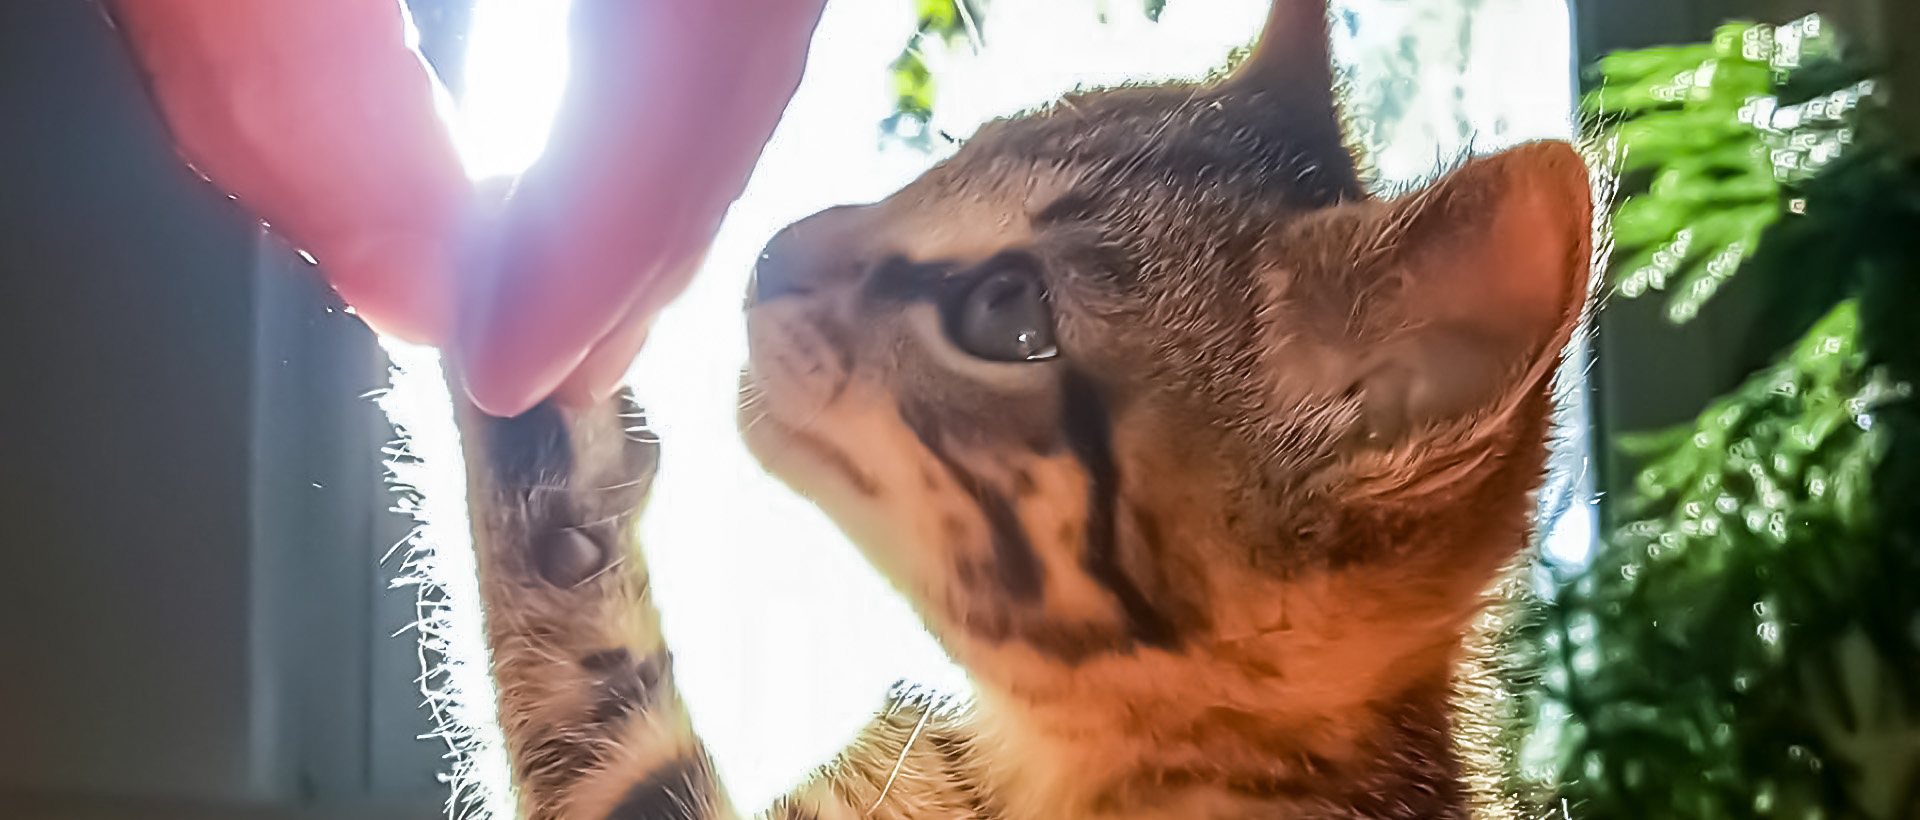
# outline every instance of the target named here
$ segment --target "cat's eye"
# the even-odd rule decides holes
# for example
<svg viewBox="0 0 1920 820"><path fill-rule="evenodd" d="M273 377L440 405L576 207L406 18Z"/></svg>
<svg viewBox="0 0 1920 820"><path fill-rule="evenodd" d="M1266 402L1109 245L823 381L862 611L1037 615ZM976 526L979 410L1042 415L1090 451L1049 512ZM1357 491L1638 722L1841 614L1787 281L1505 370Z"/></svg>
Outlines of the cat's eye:
<svg viewBox="0 0 1920 820"><path fill-rule="evenodd" d="M995 267L958 293L944 308L946 332L955 345L971 355L991 361L1010 362L1040 361L1056 357L1058 353L1045 291L1038 278L1022 266Z"/></svg>

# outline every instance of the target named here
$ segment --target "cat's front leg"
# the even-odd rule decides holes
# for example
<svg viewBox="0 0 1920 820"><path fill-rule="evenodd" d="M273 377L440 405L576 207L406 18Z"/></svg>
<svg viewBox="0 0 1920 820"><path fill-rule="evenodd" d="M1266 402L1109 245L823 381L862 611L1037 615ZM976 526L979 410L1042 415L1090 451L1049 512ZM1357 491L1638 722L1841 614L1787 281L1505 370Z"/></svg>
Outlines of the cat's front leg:
<svg viewBox="0 0 1920 820"><path fill-rule="evenodd" d="M462 402L458 414L467 461L469 505L498 710L522 815L529 820L718 820L736 817L674 683L671 661L651 596L649 572L635 534L658 462L659 445L628 393L622 394L583 410L546 403L514 419L493 418Z"/></svg>

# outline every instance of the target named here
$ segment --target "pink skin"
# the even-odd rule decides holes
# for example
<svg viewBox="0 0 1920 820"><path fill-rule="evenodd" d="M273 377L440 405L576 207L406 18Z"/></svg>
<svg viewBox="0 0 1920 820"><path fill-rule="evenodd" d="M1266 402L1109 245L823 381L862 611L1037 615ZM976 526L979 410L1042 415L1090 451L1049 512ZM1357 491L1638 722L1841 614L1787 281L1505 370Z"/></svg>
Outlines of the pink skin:
<svg viewBox="0 0 1920 820"><path fill-rule="evenodd" d="M514 415L550 396L575 403L607 396L636 355L657 312L685 288L729 205L737 198L799 81L824 0L574 0L569 85L545 153L504 198L470 185L434 108L438 80L407 43L400 0L117 0L112 11L151 81L153 93L182 153L198 170L317 261L322 274L367 323L384 334L447 348L478 407L497 415Z"/></svg>

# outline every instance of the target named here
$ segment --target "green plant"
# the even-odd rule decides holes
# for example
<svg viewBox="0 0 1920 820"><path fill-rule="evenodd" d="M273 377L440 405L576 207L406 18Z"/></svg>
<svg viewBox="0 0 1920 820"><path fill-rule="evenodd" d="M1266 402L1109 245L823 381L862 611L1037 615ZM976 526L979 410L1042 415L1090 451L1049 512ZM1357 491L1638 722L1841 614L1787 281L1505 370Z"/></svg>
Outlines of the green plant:
<svg viewBox="0 0 1920 820"><path fill-rule="evenodd" d="M1920 307L1920 180L1910 155L1880 130L1872 109L1875 85L1811 18L1780 28L1741 23L1722 27L1712 44L1614 55L1602 60L1587 106L1625 150L1630 197L1619 207L1611 281L1626 299L1669 288L1668 319L1693 319L1728 276L1756 276L1767 306L1753 343L1780 351L1770 365L1703 410L1693 423L1620 442L1643 465L1613 533L1591 567L1568 581L1545 608L1543 700L1543 744L1571 814L1591 818L1904 818L1920 811L1920 532L1913 512L1920 503L1920 418L1911 395L1920 348L1912 317Z"/></svg>

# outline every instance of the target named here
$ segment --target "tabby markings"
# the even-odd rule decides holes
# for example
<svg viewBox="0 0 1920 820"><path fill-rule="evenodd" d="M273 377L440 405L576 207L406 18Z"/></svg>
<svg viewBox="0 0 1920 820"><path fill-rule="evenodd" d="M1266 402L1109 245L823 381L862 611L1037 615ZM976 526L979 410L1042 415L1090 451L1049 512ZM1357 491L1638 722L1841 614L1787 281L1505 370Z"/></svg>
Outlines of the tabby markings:
<svg viewBox="0 0 1920 820"><path fill-rule="evenodd" d="M847 454L823 438L801 430L788 428L786 432L795 445L808 451L840 475L845 482L864 497L877 499L881 494L881 487L875 479L859 468Z"/></svg>
<svg viewBox="0 0 1920 820"><path fill-rule="evenodd" d="M595 652L580 659L579 664L590 676L596 699L588 711L588 720L598 724L610 723L649 706L667 673L668 661L664 651L636 662L628 650L622 648Z"/></svg>
<svg viewBox="0 0 1920 820"><path fill-rule="evenodd" d="M1017 601L1030 602L1040 600L1045 575L1038 557L1009 499L961 465L947 451L936 427L918 415L902 412L903 418L919 440L942 466L948 475L975 503L989 527L996 571L1003 589Z"/></svg>
<svg viewBox="0 0 1920 820"><path fill-rule="evenodd" d="M977 820L990 820L999 816L988 804L981 792L980 775L970 763L968 750L962 738L944 734L933 734L928 741L939 756L944 774L964 801L969 812L968 817Z"/></svg>
<svg viewBox="0 0 1920 820"><path fill-rule="evenodd" d="M1088 505L1082 566L1090 576L1117 599L1128 622L1128 632L1139 644L1158 649L1174 649L1180 641L1171 619L1153 604L1118 563L1116 527L1119 481L1112 450L1110 410L1096 387L1085 375L1069 369L1062 378L1061 431L1070 449L1088 475Z"/></svg>
<svg viewBox="0 0 1920 820"><path fill-rule="evenodd" d="M631 788L619 804L606 816L606 820L704 820L715 816L718 805L714 775L710 764L702 753L696 752L689 756L661 766Z"/></svg>
<svg viewBox="0 0 1920 820"><path fill-rule="evenodd" d="M1053 622L1020 624L1017 619L975 620L969 624L982 638L1001 641L1015 633L1039 650L1067 663L1079 663L1101 654L1128 652L1140 647L1175 649L1180 641L1173 619L1155 605L1119 564L1116 516L1120 513L1118 473L1111 450L1111 423L1106 403L1090 380L1075 371L1065 370L1061 380L1062 404L1058 435L1088 475L1088 516L1083 525L1063 524L1060 535L1080 550L1082 568L1119 603L1125 623L1119 634L1093 624ZM948 453L941 427L928 414L902 406L899 415L948 476L976 505L991 532L994 576L1013 601L1038 602L1044 588L1044 569L1010 498L967 469ZM1039 492L1031 472L1016 467L1012 474L1013 492L1023 497ZM1149 520L1140 528L1147 552L1157 557L1161 550L1158 524ZM962 586L972 586L972 569L962 561L956 568ZM956 521L943 519L943 533L952 540L962 536ZM1054 446L1029 443L1040 455ZM935 483L929 471L927 484Z"/></svg>

